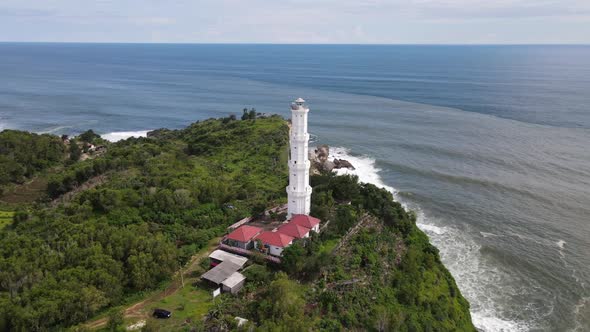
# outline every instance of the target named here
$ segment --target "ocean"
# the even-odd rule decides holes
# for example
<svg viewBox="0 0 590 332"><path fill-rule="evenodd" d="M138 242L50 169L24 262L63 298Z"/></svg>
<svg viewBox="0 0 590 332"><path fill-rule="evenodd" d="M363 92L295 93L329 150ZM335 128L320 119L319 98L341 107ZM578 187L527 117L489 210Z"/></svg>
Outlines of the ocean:
<svg viewBox="0 0 590 332"><path fill-rule="evenodd" d="M239 114L244 107L289 117L289 102L302 96L310 105L309 126L315 144L329 144L332 155L352 162L360 179L389 189L407 207L418 212L418 223L440 250L441 256L470 304L473 321L481 331L590 331L590 46L493 46L275 45L78 44L0 43L0 127L58 134L75 134L91 128L114 141L162 127L181 128L196 120Z"/></svg>

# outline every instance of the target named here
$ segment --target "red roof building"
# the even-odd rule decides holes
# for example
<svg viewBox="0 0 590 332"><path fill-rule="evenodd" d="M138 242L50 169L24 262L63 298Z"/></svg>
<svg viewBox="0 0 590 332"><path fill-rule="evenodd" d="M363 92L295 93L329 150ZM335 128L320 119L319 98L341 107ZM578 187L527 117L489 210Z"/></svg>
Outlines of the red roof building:
<svg viewBox="0 0 590 332"><path fill-rule="evenodd" d="M255 240L260 240L263 244L267 244L283 248L289 246L294 239L294 237L278 232L265 231L255 237Z"/></svg>
<svg viewBox="0 0 590 332"><path fill-rule="evenodd" d="M316 232L319 232L319 228L320 220L317 218L312 217L308 215L296 214L298 215L294 215L288 223L293 224L305 227L310 229Z"/></svg>
<svg viewBox="0 0 590 332"><path fill-rule="evenodd" d="M278 232L264 231L255 237L255 241L259 241L262 242L263 248L258 249L264 249L270 254L276 256L281 256L283 249L291 244L294 238L288 235Z"/></svg>
<svg viewBox="0 0 590 332"><path fill-rule="evenodd" d="M246 225L242 225L227 235L227 238L230 239L242 242L246 242L250 241L253 237L262 232L262 229L258 227Z"/></svg>
<svg viewBox="0 0 590 332"><path fill-rule="evenodd" d="M238 247L244 249L252 249L253 245L252 241L254 237L263 231L261 228L248 225L242 225L227 235L225 239L224 238L224 243L231 246Z"/></svg>
<svg viewBox="0 0 590 332"><path fill-rule="evenodd" d="M284 224L278 228L277 232L279 232L298 239L309 237L309 233L311 229L303 226L292 223L287 223L285 224Z"/></svg>

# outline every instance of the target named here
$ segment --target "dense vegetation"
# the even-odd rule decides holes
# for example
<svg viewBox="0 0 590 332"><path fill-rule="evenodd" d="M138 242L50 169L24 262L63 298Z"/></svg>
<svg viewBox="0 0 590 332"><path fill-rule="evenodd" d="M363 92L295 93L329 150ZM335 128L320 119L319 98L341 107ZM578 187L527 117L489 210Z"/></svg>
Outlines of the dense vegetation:
<svg viewBox="0 0 590 332"><path fill-rule="evenodd" d="M5 130L0 133L0 195L8 184L17 184L22 183L28 178L39 172L62 162L65 156L65 147L60 138L56 136L46 134L40 135L21 131L11 130Z"/></svg>
<svg viewBox="0 0 590 332"><path fill-rule="evenodd" d="M358 184L356 177L326 174L313 177L312 211L330 223L321 234L287 248L280 269L285 272L276 272L277 267L254 264L244 271L250 282L238 298L228 296L209 313L204 327L211 330L235 327L234 316L247 317L262 331L349 330L402 331L475 331L470 318L468 302L461 295L452 277L440 261L437 249L430 244L426 235L415 226L415 215L406 212L400 204L394 201L391 193L370 184Z"/></svg>
<svg viewBox="0 0 590 332"><path fill-rule="evenodd" d="M18 208L13 223L0 232L0 330L23 331L61 330L65 327L84 321L107 307L118 304L131 294L155 287L169 278L176 268L213 237L222 234L229 224L267 205L284 201L286 177L287 125L281 117L273 117L236 121L234 117L221 120L207 120L177 131L160 130L151 138L130 139L110 145L107 153L99 158L76 162L65 162L63 170L50 179L47 194L55 199L99 177L101 181L79 191L60 204L40 205ZM23 165L34 164L36 168L57 162L60 158L48 157L47 164L33 161L45 158L35 151L16 160ZM47 135L46 142L58 142L57 138ZM52 149L54 145L47 143L39 150Z"/></svg>
<svg viewBox="0 0 590 332"><path fill-rule="evenodd" d="M213 238L222 234L230 223L286 200L288 126L279 116L260 118L254 110L244 110L242 120L232 117L195 123L183 130L156 130L146 138L131 139L107 145L107 153L79 162L89 143L106 143L90 130L71 141L67 153L58 137L4 131L0 137L0 147L13 146L0 155L28 170L20 179L10 178L10 183L35 175L47 177L46 199L31 205L22 205L14 212L2 214L13 218L0 232L0 331L57 331L82 322L121 303L138 292L154 288L167 281L178 268ZM221 295L205 317L193 317L186 329L219 331L237 328L234 316L249 318L250 325L262 331L346 330L447 331L474 331L466 302L426 236L415 226L415 216L405 211L389 192L369 184L360 184L355 177L326 174L313 176L312 214L325 222L321 234L287 248L281 266L269 265L259 257L243 272L249 280L239 296ZM121 310L110 310L108 328L117 329L122 323ZM39 141L39 149L27 149L18 143L20 134ZM52 144L46 142L56 142L55 156L43 162L42 150ZM143 330L166 328L166 322L150 322ZM59 165L59 172L39 175L43 169ZM192 285L208 297L208 289Z"/></svg>

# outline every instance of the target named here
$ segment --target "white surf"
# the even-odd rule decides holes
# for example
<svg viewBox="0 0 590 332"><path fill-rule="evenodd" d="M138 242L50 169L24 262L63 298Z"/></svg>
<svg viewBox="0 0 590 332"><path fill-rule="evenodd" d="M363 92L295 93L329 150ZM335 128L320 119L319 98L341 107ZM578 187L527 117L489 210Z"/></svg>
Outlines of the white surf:
<svg viewBox="0 0 590 332"><path fill-rule="evenodd" d="M149 130L145 130L143 131L130 131L114 132L103 134L101 136L102 138L111 142L116 142L122 140L124 140L131 137L147 137L147 132L148 134Z"/></svg>
<svg viewBox="0 0 590 332"><path fill-rule="evenodd" d="M417 214L417 226L428 234L433 244L439 249L442 261L454 277L462 293L470 303L472 320L477 329L487 332L528 331L532 327L525 322L502 318L497 310L498 306L490 296L490 288L506 287L501 280L509 277L505 273L482 262L482 258L479 251L481 247L467 233L451 226L445 225L436 218L428 216L423 212L419 206L411 206L398 195L398 191L393 187L384 183L379 174L380 170L376 165L375 159L367 156L357 156L351 155L348 149L340 147L330 147L330 161L335 158L348 160L355 168L355 170L343 169L334 170L338 175L349 174L358 176L359 181L373 184L379 187L384 188L393 193L395 199L401 203L405 208L412 208Z"/></svg>

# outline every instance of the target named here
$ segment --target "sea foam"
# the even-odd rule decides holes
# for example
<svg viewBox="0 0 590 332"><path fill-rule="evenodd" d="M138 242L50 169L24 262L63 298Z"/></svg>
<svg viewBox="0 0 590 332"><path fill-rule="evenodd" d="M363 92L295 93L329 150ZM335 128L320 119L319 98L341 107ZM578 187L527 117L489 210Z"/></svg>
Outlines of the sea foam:
<svg viewBox="0 0 590 332"><path fill-rule="evenodd" d="M145 130L141 131L130 131L114 132L103 134L102 133L101 137L111 142L115 142L126 139L132 137L146 137L149 130Z"/></svg>
<svg viewBox="0 0 590 332"><path fill-rule="evenodd" d="M501 279L508 277L493 267L483 263L480 252L481 246L474 241L468 234L455 227L444 225L435 218L427 216L419 206L411 205L403 199L395 188L384 183L379 174L380 170L376 165L375 159L367 156L353 156L348 149L340 147L330 147L330 161L335 158L349 160L356 170L342 169L334 170L339 175L348 174L358 176L359 181L372 184L390 191L399 202L407 209L412 208L417 214L417 226L428 234L433 244L439 248L442 261L451 272L456 280L463 294L471 304L471 314L474 325L482 332L526 331L533 327L526 323L503 318L497 310L498 306L490 296L490 286L501 287Z"/></svg>

